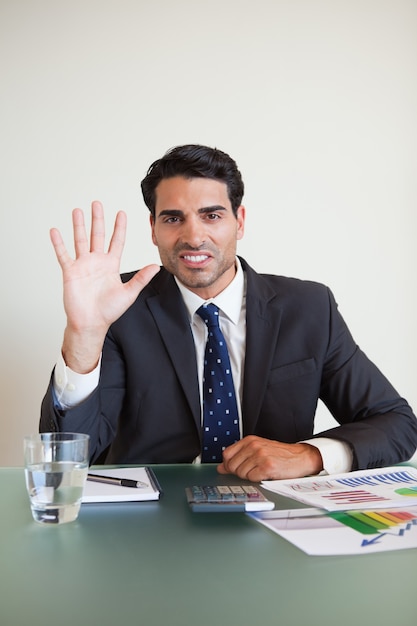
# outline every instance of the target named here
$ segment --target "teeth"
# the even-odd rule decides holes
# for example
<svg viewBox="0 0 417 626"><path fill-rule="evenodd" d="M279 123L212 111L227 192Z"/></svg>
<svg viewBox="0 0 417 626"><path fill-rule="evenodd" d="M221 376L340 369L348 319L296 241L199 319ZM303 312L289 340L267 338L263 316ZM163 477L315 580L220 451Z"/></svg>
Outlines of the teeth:
<svg viewBox="0 0 417 626"><path fill-rule="evenodd" d="M188 261L195 262L201 262L207 259L209 257L206 255L184 255L184 259Z"/></svg>

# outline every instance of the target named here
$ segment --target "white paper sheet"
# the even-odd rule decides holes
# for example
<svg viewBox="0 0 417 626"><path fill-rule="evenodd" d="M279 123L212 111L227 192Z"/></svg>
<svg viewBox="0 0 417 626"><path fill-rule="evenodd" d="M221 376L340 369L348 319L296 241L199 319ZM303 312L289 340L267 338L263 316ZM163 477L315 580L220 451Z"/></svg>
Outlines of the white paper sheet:
<svg viewBox="0 0 417 626"><path fill-rule="evenodd" d="M379 509L375 511L367 511L329 512L317 509L299 509L284 511L280 510L246 514L276 533L309 555L359 555L377 552L417 548L417 509L390 509L386 511Z"/></svg>
<svg viewBox="0 0 417 626"><path fill-rule="evenodd" d="M262 487L269 490L302 502L310 506L321 508L331 511L344 510L367 509L417 506L417 468L403 466L392 467L358 471L328 476L318 476L287 480L265 481L261 483Z"/></svg>
<svg viewBox="0 0 417 626"><path fill-rule="evenodd" d="M119 478L124 478L143 482L148 486L137 488L133 488L95 482L87 480L84 487L82 503L143 501L158 500L160 495L159 487L154 483L154 479L152 473L145 467L130 467L125 468L94 470L94 474Z"/></svg>

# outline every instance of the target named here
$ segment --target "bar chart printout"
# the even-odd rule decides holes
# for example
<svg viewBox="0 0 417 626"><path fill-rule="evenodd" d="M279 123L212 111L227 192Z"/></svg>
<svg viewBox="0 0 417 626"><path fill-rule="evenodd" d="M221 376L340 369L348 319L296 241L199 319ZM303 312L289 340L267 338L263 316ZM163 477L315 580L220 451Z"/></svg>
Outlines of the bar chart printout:
<svg viewBox="0 0 417 626"><path fill-rule="evenodd" d="M336 511L331 512L317 509L302 509L302 514L297 518L297 510L281 511L273 511L249 514L254 519L275 532L308 554L317 555L367 554L371 552L378 552L413 548L417 548L417 508L411 506L410 509L391 509Z"/></svg>
<svg viewBox="0 0 417 626"><path fill-rule="evenodd" d="M294 480L262 481L262 487L312 506L322 508L330 511L358 509L366 509L417 506L417 469L410 467L393 467L381 469L366 470L330 476L309 477Z"/></svg>

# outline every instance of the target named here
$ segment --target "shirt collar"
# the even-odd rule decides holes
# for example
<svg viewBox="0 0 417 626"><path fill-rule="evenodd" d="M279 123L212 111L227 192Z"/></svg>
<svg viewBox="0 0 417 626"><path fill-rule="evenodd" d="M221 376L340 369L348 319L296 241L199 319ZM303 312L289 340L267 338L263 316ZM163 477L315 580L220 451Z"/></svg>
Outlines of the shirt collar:
<svg viewBox="0 0 417 626"><path fill-rule="evenodd" d="M234 324L238 324L244 295L244 273L239 259L236 256L236 273L230 284L219 294L214 298L207 300L203 299L187 288L175 277L174 277L182 296L191 321L197 309L203 304L209 302L216 304L221 310Z"/></svg>

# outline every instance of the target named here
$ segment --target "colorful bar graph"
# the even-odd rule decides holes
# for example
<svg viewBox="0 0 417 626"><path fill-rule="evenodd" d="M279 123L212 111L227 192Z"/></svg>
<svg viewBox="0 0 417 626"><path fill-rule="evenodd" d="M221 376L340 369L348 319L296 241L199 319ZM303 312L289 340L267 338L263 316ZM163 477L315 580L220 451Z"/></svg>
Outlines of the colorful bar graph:
<svg viewBox="0 0 417 626"><path fill-rule="evenodd" d="M333 519L363 534L375 534L380 532L384 532L396 526L407 524L413 520L417 521L417 515L413 514L408 511L381 511L342 511L328 512L327 515Z"/></svg>

